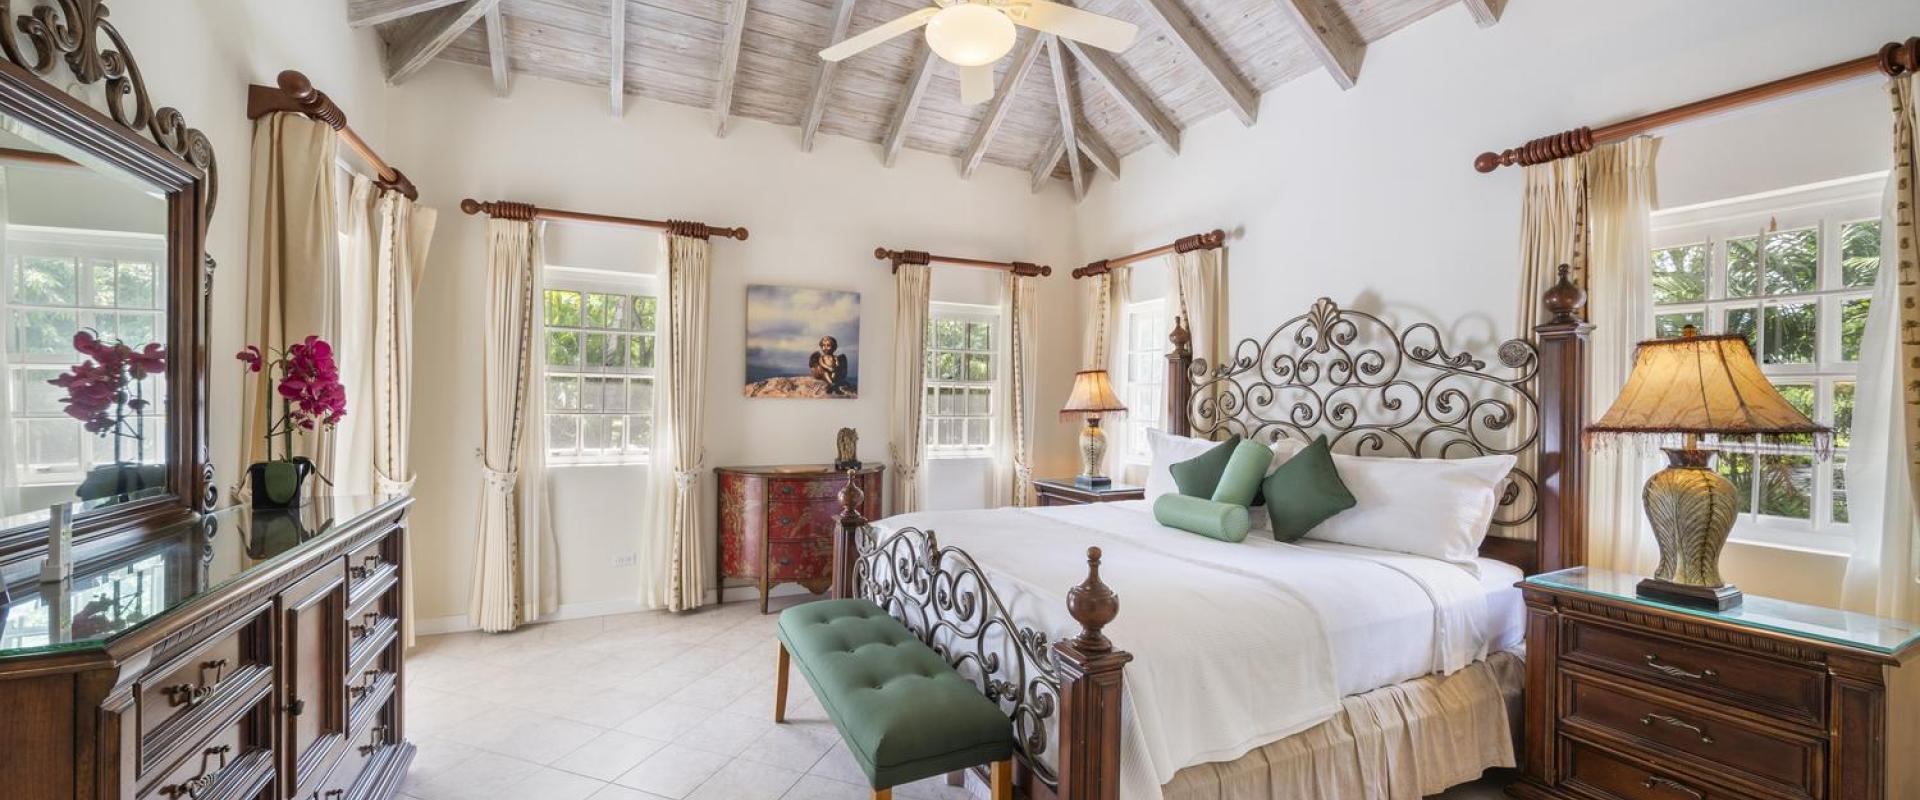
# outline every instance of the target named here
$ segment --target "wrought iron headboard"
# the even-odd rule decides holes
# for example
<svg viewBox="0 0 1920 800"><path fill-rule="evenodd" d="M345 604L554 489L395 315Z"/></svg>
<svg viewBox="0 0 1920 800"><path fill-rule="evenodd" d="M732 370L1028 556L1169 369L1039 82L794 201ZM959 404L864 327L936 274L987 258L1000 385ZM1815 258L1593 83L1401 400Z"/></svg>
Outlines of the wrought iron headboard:
<svg viewBox="0 0 1920 800"><path fill-rule="evenodd" d="M1493 525L1499 535L1525 538L1540 509L1539 481L1529 454L1540 438L1540 404L1531 387L1540 365L1537 347L1523 339L1506 340L1496 350L1497 368L1473 354L1449 349L1439 328L1424 322L1398 328L1374 315L1341 307L1328 298L1319 298L1308 311L1281 324L1265 340L1243 339L1235 345L1229 362L1215 366L1196 356L1186 371L1185 426L1190 435L1211 439L1229 433L1267 443L1289 438L1304 443L1325 434L1336 453L1423 458L1454 458L1513 453L1521 459L1503 486Z"/></svg>

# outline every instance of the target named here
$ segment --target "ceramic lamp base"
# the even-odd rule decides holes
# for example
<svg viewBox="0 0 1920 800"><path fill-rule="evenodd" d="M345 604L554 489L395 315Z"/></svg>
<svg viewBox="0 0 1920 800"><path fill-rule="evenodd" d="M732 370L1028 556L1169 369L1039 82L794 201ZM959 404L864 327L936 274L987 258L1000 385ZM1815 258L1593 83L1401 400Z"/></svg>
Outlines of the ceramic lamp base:
<svg viewBox="0 0 1920 800"><path fill-rule="evenodd" d="M1074 479L1077 485L1089 488L1103 488L1111 484L1111 478L1099 475L1107 446L1105 435L1099 426L1099 416L1089 415L1079 437L1079 447L1081 459L1081 474Z"/></svg>
<svg viewBox="0 0 1920 800"><path fill-rule="evenodd" d="M1643 491L1643 504L1659 548L1660 561L1654 576L1640 583L1637 593L1656 600L1695 607L1724 610L1740 603L1741 593L1721 578L1718 562L1738 512L1733 485L1710 467L1713 452L1689 447L1665 449L1670 465L1649 478Z"/></svg>
<svg viewBox="0 0 1920 800"><path fill-rule="evenodd" d="M1639 596L1665 603L1722 611L1738 606L1743 602L1743 593L1733 585L1709 586L1697 586L1666 581L1655 578L1642 579L1635 590Z"/></svg>

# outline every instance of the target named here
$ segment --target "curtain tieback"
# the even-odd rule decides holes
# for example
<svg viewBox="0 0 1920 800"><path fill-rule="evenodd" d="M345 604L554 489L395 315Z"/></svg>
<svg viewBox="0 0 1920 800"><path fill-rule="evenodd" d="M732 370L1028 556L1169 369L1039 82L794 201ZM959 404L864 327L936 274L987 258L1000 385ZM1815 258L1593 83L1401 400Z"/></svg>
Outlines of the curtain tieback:
<svg viewBox="0 0 1920 800"><path fill-rule="evenodd" d="M379 493L389 495L406 494L411 492L416 480L410 477L404 480L395 480L376 469L375 474L376 489Z"/></svg>
<svg viewBox="0 0 1920 800"><path fill-rule="evenodd" d="M677 487L679 491L683 493L691 491L697 482L700 475L700 470L696 469L694 470L676 471L674 474Z"/></svg>
<svg viewBox="0 0 1920 800"><path fill-rule="evenodd" d="M497 492L505 494L512 493L517 486L519 474L518 470L497 470L487 467L482 467L487 486Z"/></svg>

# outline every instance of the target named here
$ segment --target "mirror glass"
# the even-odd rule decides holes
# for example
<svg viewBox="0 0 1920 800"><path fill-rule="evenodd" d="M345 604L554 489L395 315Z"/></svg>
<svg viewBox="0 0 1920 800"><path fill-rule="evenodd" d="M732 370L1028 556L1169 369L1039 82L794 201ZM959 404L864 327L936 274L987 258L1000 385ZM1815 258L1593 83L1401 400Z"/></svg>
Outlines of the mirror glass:
<svg viewBox="0 0 1920 800"><path fill-rule="evenodd" d="M0 402L0 527L44 521L49 506L71 502L79 512L166 493L167 465L167 197L136 177L4 115L0 117L0 315L0 375L6 380Z"/></svg>

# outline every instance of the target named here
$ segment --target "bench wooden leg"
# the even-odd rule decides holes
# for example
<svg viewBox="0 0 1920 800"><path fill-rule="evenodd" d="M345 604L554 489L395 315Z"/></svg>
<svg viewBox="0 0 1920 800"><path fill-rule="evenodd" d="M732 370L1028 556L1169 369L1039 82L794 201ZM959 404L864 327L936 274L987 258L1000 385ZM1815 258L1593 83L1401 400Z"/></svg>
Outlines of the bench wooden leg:
<svg viewBox="0 0 1920 800"><path fill-rule="evenodd" d="M892 800L891 787L887 788L872 789L872 800Z"/></svg>
<svg viewBox="0 0 1920 800"><path fill-rule="evenodd" d="M1013 800L1014 795L1013 778L1013 764L1012 759L994 762L991 766L991 797L995 800Z"/></svg>
<svg viewBox="0 0 1920 800"><path fill-rule="evenodd" d="M785 718L787 699L790 655L782 642L777 642L778 650L774 715L774 722L783 723Z"/></svg>

